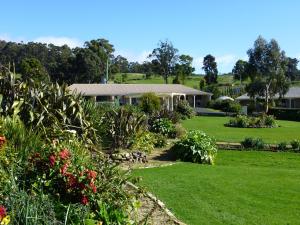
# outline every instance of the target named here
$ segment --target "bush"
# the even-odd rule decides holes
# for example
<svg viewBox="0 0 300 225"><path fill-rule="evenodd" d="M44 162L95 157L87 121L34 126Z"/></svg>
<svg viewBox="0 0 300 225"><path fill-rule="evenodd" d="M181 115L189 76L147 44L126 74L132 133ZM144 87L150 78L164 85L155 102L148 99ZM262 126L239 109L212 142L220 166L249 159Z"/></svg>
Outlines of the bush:
<svg viewBox="0 0 300 225"><path fill-rule="evenodd" d="M250 117L243 115L238 115L235 117L230 119L230 121L226 124L225 125L230 127L249 128L271 128L276 127L278 126L274 117L272 116L266 115L264 114L258 117Z"/></svg>
<svg viewBox="0 0 300 225"><path fill-rule="evenodd" d="M161 108L161 102L159 97L153 93L146 93L141 96L139 105L143 112L144 112L151 115L156 112L158 112Z"/></svg>
<svg viewBox="0 0 300 225"><path fill-rule="evenodd" d="M175 133L176 138L180 138L184 137L187 133L186 129L179 123L177 124L175 124L175 131L176 135Z"/></svg>
<svg viewBox="0 0 300 225"><path fill-rule="evenodd" d="M152 132L161 134L171 138L174 138L176 135L175 125L172 122L172 121L166 118L162 118L154 120L150 126L150 131Z"/></svg>
<svg viewBox="0 0 300 225"><path fill-rule="evenodd" d="M263 140L259 138L254 138L248 137L244 139L241 143L244 148L260 149L264 149L265 148L265 144Z"/></svg>
<svg viewBox="0 0 300 225"><path fill-rule="evenodd" d="M215 158L217 153L217 149L215 143L215 141L203 132L201 131L189 131L186 136L179 141L175 143L173 147L171 149L174 153L177 158L186 161L197 163L210 164L214 164Z"/></svg>
<svg viewBox="0 0 300 225"><path fill-rule="evenodd" d="M209 103L209 107L214 108L212 109L220 110L224 112L239 113L240 113L241 109L241 105L237 102L235 102L230 100L226 100L222 101L220 100L216 100L218 101L212 101Z"/></svg>
<svg viewBox="0 0 300 225"><path fill-rule="evenodd" d="M300 110L298 109L294 109L276 108L270 108L268 112L269 115L273 115L275 117L280 120L300 121Z"/></svg>
<svg viewBox="0 0 300 225"><path fill-rule="evenodd" d="M144 114L137 111L131 107L126 107L122 106L111 110L105 113L103 121L104 121L103 126L103 132L102 137L104 146L107 146L113 149L122 148L126 148L130 147L131 143L134 138L138 133L146 130L146 117Z"/></svg>
<svg viewBox="0 0 300 225"><path fill-rule="evenodd" d="M293 150L300 151L300 140L293 140L292 142L291 140L291 145Z"/></svg>
<svg viewBox="0 0 300 225"><path fill-rule="evenodd" d="M151 153L153 150L156 143L156 138L154 134L150 132L146 131L145 131L137 134L135 138L131 147L132 150L137 151L143 151L141 152Z"/></svg>
<svg viewBox="0 0 300 225"><path fill-rule="evenodd" d="M277 147L279 148L277 149L284 151L288 149L288 148L287 144L288 146L287 142L280 142Z"/></svg>
<svg viewBox="0 0 300 225"><path fill-rule="evenodd" d="M166 109L163 109L161 110L151 118L150 119L151 121L155 121L153 120L161 118L166 118L172 121L173 124L175 124L179 122L181 118L181 114L175 111L171 111Z"/></svg>
<svg viewBox="0 0 300 225"><path fill-rule="evenodd" d="M179 101L175 108L176 113L177 112L181 115L181 119L184 119L191 118L195 115L195 111L194 110L189 104L189 102L185 100L180 100L182 101Z"/></svg>
<svg viewBox="0 0 300 225"><path fill-rule="evenodd" d="M155 140L154 147L158 148L162 148L166 146L167 146L167 140L166 136L158 134L154 134L155 136Z"/></svg>

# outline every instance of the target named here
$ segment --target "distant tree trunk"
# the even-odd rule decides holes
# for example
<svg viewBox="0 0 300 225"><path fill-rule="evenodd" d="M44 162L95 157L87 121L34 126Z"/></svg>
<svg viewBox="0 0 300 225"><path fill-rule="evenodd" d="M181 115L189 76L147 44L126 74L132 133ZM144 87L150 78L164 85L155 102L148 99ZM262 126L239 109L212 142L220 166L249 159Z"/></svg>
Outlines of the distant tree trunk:
<svg viewBox="0 0 300 225"><path fill-rule="evenodd" d="M269 89L271 84L269 82L266 86L265 94L265 98L266 106L265 112L267 115L269 108Z"/></svg>
<svg viewBox="0 0 300 225"><path fill-rule="evenodd" d="M164 76L165 84L168 84L168 75L166 73Z"/></svg>

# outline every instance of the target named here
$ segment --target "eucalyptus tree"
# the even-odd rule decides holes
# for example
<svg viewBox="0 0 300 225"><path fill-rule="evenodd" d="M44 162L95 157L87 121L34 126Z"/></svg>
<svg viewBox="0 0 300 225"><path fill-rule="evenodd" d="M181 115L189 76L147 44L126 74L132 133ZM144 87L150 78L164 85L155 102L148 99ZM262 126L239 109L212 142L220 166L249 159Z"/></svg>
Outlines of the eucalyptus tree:
<svg viewBox="0 0 300 225"><path fill-rule="evenodd" d="M266 112L268 112L269 106L269 100L273 97L278 93L281 97L287 92L289 88L289 84L288 80L285 75L287 70L285 53L281 50L277 41L273 39L268 42L263 38L260 35L255 42L253 48L249 49L247 53L249 57L249 75L251 79L250 83L246 89L251 91L252 95L264 97L265 101L266 108Z"/></svg>
<svg viewBox="0 0 300 225"><path fill-rule="evenodd" d="M167 41L160 41L157 48L155 48L149 56L149 58L153 59L152 62L156 64L157 72L161 75L162 75L164 79L166 84L168 83L168 79L171 74L173 73L174 69L175 66L178 60L178 54L177 56L178 51L173 45L170 41L166 40Z"/></svg>
<svg viewBox="0 0 300 225"><path fill-rule="evenodd" d="M217 79L218 73L217 64L214 56L213 56L209 54L205 56L203 60L203 66L202 68L205 72L205 76L204 78L206 82L206 84L210 85L211 84L217 83Z"/></svg>

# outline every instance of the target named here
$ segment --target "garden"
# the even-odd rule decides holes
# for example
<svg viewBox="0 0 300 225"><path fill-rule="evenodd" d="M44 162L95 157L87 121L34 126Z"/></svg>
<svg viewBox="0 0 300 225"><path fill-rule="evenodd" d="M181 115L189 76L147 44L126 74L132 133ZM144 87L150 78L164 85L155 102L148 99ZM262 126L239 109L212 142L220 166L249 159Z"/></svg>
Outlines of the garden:
<svg viewBox="0 0 300 225"><path fill-rule="evenodd" d="M172 111L163 110L159 97L152 93L144 94L138 106L116 106L96 103L68 90L67 86L46 82L37 82L15 73L9 68L1 67L0 86L1 106L0 115L0 224L88 224L148 224L155 217L152 210L141 219L141 209L148 205L142 200L149 190L162 199L175 214L186 223L197 224L200 220L210 224L216 221L223 224L236 219L237 223L260 222L261 214L266 212L272 224L274 214L263 211L266 203L275 208L270 199L278 187L281 191L277 205L283 212L287 211L283 202L296 197L286 221L294 222L298 203L296 190L297 184L299 155L300 145L297 132L300 126L298 122L278 121L271 116L251 117L239 116L230 118L226 117L197 117L187 101L180 101ZM265 149L268 144L278 144L276 151L287 151L283 153L218 151L220 141L240 142L243 150ZM154 153L159 155L150 160L160 161L160 156L165 154L169 163L176 165L146 170L131 170L133 164L141 168L151 165L148 161ZM248 213L253 209L256 205L257 216L253 217ZM234 213L241 202L245 208ZM255 195L257 188L261 191L259 196ZM238 191L240 198L236 198L235 191ZM284 173L288 177L281 182ZM144 177L139 183L138 175ZM280 182L270 182L271 178ZM160 224L166 221L155 222Z"/></svg>

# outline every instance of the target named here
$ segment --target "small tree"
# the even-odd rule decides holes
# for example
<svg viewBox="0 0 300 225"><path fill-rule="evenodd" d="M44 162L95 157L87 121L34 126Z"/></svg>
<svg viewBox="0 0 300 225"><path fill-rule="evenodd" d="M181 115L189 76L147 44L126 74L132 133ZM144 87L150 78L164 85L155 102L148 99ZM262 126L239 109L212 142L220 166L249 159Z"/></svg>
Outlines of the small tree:
<svg viewBox="0 0 300 225"><path fill-rule="evenodd" d="M139 105L143 112L144 112L151 115L152 114L159 111L161 108L161 102L159 97L153 93L147 93L143 94L140 100L140 104Z"/></svg>

